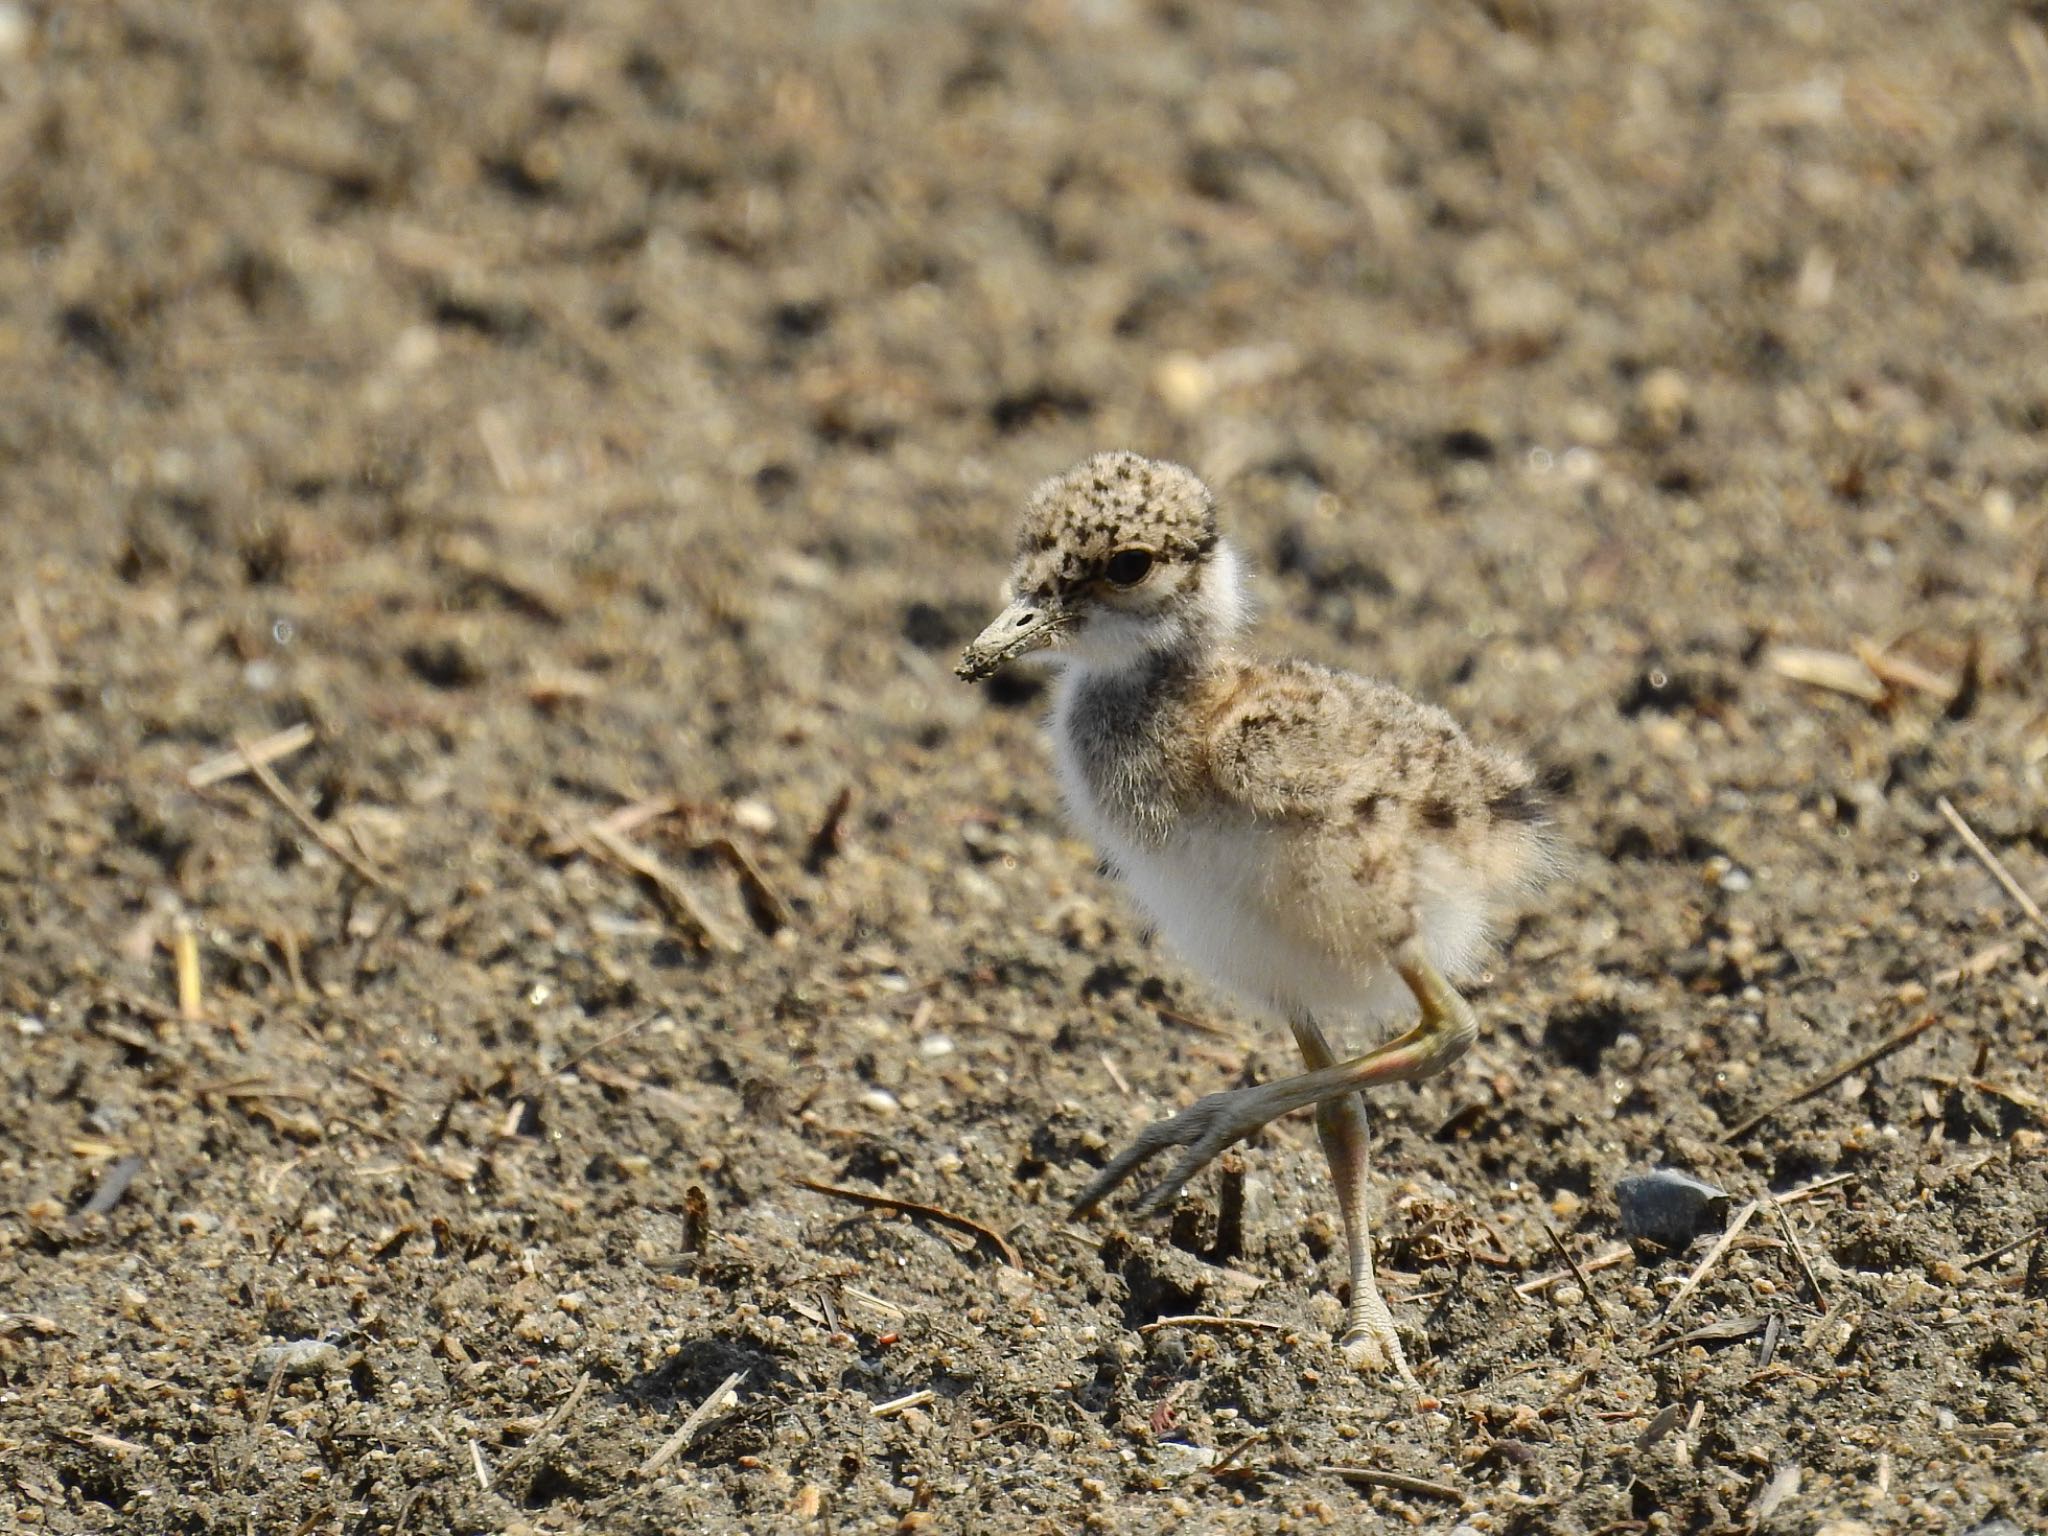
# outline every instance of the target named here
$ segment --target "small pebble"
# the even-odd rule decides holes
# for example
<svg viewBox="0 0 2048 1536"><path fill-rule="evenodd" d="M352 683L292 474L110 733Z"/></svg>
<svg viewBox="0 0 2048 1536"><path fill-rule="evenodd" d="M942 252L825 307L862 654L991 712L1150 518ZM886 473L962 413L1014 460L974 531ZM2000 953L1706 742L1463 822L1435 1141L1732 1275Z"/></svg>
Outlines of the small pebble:
<svg viewBox="0 0 2048 1536"><path fill-rule="evenodd" d="M1182 1477L1212 1467L1220 1457L1217 1449L1170 1441L1159 1441L1155 1447L1161 1473L1169 1477Z"/></svg>
<svg viewBox="0 0 2048 1536"><path fill-rule="evenodd" d="M1648 1241L1675 1251L1684 1248L1698 1233L1725 1225L1730 1199L1728 1192L1677 1170L1659 1169L1621 1179L1615 1186L1622 1232L1630 1239Z"/></svg>
<svg viewBox="0 0 2048 1536"><path fill-rule="evenodd" d="M339 1368L342 1362L341 1353L335 1345L324 1340L306 1339L270 1345L259 1351L250 1366L245 1379L249 1385L268 1388L274 1374L287 1381L326 1374Z"/></svg>
<svg viewBox="0 0 2048 1536"><path fill-rule="evenodd" d="M773 833L777 825L777 819L773 809L764 802L753 798L744 798L732 803L730 814L734 825L744 831L763 836Z"/></svg>
<svg viewBox="0 0 2048 1536"><path fill-rule="evenodd" d="M26 54L33 35L33 27L29 14L23 6L10 0L0 4L0 58L13 59Z"/></svg>

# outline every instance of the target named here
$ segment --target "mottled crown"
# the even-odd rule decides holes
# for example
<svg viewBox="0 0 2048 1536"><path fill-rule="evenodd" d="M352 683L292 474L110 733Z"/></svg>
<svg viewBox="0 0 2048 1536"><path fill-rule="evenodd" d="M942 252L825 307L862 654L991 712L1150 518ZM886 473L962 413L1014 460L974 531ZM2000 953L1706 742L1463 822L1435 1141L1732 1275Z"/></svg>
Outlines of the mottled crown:
<svg viewBox="0 0 2048 1536"><path fill-rule="evenodd" d="M1046 585L1067 586L1096 579L1113 553L1132 547L1145 548L1162 561L1197 562L1207 557L1219 540L1213 498L1201 480L1187 468L1124 451L1100 453L1040 485L1025 506L1018 537L1019 589L1032 590Z"/></svg>

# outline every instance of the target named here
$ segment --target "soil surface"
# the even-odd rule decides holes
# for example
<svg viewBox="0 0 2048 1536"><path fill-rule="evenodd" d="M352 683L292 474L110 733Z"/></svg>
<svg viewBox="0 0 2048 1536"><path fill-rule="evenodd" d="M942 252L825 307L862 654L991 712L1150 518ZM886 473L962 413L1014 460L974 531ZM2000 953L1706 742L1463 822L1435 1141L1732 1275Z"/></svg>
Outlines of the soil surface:
<svg viewBox="0 0 2048 1536"><path fill-rule="evenodd" d="M1943 796L2022 887L2048 899L2048 16L2029 5L1043 0L1020 4L2 2L0 42L0 1527L68 1532L863 1531L2015 1532L2048 1529L2048 944L1940 809ZM1042 679L957 684L951 658L993 608L1016 507L1037 479L1107 446L1198 466L1261 572L1262 645L1388 676L1552 767L1573 870L1519 917L1477 999L1486 1034L1443 1079L1378 1101L1376 1251L1423 1386L1358 1377L1331 1350L1343 1248L1311 1128L1279 1123L1158 1222L1065 1218L1064 1201L1135 1129L1205 1093L1293 1068L1286 1030L1221 1004L1149 936L1062 822L1038 733ZM1680 1253L1627 1250L1614 1183L1667 1164L1729 1192Z"/></svg>

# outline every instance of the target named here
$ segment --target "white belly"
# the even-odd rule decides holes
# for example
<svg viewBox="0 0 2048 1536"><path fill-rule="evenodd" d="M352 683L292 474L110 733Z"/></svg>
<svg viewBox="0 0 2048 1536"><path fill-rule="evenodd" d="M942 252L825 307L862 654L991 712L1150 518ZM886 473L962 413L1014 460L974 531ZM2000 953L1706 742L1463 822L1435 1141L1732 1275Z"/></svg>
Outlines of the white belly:
<svg viewBox="0 0 2048 1536"><path fill-rule="evenodd" d="M1303 936L1265 859L1264 839L1249 831L1189 829L1160 849L1137 849L1105 836L1099 844L1132 894L1173 950L1211 982L1249 1003L1283 1013L1302 1011L1326 1019L1389 1012L1407 998L1406 990L1385 965L1363 969L1342 966Z"/></svg>

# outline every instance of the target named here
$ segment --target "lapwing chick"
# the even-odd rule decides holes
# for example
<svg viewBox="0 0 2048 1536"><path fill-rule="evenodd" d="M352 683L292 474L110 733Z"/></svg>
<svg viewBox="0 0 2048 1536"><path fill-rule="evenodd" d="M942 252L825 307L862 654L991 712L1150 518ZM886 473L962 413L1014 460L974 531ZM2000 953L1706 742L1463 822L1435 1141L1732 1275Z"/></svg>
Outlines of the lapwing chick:
<svg viewBox="0 0 2048 1536"><path fill-rule="evenodd" d="M964 651L957 672L971 681L1028 652L1050 649L1059 665L1049 723L1057 772L1071 814L1170 945L1213 984L1287 1020L1307 1069L1297 1076L1209 1095L1144 1131L1078 1194L1072 1211L1085 1214L1162 1152L1174 1153L1167 1173L1136 1202L1138 1215L1157 1213L1215 1156L1288 1112L1312 1107L1346 1231L1351 1289L1340 1344L1353 1366L1414 1380L1373 1272L1367 1214L1368 1131L1362 1089L1440 1073L1469 1049L1479 1024L1457 985L1477 972L1497 913L1541 882L1553 864L1549 817L1530 768L1512 755L1473 743L1447 714L1384 683L1299 660L1259 661L1240 648L1249 615L1242 560L1219 530L1212 493L1192 471L1124 451L1100 454L1039 486L1024 509L1006 607ZM1409 1028L1361 1054L1341 1055L1326 1029L1408 1016Z"/></svg>

